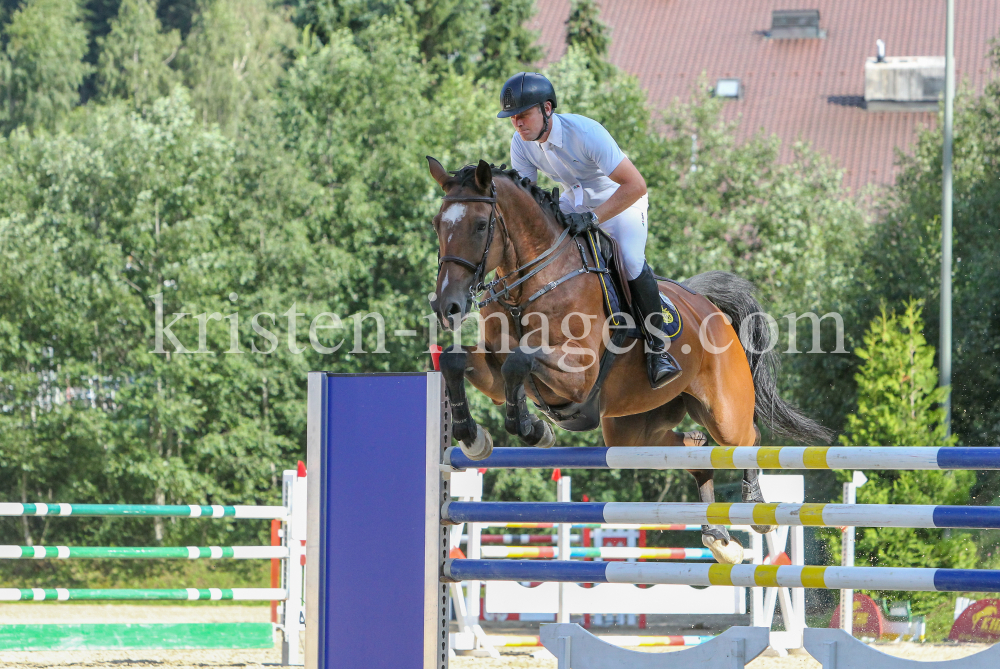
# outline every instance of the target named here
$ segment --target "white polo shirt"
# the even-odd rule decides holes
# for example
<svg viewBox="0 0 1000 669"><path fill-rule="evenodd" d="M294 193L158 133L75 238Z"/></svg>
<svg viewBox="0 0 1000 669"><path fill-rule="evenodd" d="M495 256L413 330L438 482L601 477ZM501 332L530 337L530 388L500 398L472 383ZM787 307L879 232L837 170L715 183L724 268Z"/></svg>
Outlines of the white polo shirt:
<svg viewBox="0 0 1000 669"><path fill-rule="evenodd" d="M572 114L553 114L550 121L551 129L546 142L524 141L515 131L511 143L511 165L522 176L536 182L539 171L562 186L560 207L565 211L575 211L579 213L592 210L609 199L620 186L608 177L626 156L606 129L598 122L583 116Z"/></svg>

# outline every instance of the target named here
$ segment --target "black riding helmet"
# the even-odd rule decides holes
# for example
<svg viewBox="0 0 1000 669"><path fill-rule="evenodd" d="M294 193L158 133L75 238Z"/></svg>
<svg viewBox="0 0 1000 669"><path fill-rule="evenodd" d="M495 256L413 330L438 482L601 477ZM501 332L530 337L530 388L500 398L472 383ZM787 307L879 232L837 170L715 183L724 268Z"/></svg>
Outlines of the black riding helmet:
<svg viewBox="0 0 1000 669"><path fill-rule="evenodd" d="M543 75L531 72L521 72L508 79L501 90L501 111L497 114L497 118L507 118L525 111L536 105L543 105L545 101L550 101L554 110L557 106L556 94L550 81Z"/></svg>

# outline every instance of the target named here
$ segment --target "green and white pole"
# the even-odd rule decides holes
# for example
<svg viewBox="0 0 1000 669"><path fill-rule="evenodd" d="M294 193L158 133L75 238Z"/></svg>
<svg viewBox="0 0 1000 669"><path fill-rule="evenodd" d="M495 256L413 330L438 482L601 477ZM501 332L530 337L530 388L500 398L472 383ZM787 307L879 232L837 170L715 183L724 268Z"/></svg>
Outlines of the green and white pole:
<svg viewBox="0 0 1000 669"><path fill-rule="evenodd" d="M0 601L31 601L110 600L180 600L187 601L210 600L259 601L284 601L287 596L286 590L278 588L243 588L221 589L215 588L199 589L195 588L175 589L76 589L54 588L0 588Z"/></svg>
<svg viewBox="0 0 1000 669"><path fill-rule="evenodd" d="M56 546L17 546L1 545L0 550L0 559L39 559L100 558L147 559L282 559L289 557L289 549L285 546L247 546L169 547L78 547Z"/></svg>

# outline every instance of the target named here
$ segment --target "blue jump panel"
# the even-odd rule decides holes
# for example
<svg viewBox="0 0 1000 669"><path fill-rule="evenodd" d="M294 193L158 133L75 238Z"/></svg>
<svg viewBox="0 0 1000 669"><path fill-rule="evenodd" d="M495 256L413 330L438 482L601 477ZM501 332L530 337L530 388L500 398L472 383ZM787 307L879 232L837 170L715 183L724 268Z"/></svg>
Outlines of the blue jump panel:
<svg viewBox="0 0 1000 669"><path fill-rule="evenodd" d="M318 665L324 669L421 669L424 665L425 535L427 391L426 375L326 375L323 411L324 444L322 472L321 569L320 589L320 626L323 630L318 649Z"/></svg>

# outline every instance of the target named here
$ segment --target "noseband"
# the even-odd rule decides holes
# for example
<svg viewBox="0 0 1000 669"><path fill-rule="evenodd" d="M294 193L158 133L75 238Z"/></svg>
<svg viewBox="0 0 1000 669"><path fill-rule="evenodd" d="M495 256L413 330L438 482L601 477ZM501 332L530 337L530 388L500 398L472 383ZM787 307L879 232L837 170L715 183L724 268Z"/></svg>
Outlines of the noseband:
<svg viewBox="0 0 1000 669"><path fill-rule="evenodd" d="M458 264L470 270L473 274L473 278L469 293L474 295L483 290L483 279L486 273L486 267L495 231L495 224L498 219L506 229L505 223L497 208L496 185L491 182L491 196L473 196L461 197L445 196L441 199L446 202L479 202L491 204L491 209L488 227L487 239L481 260L476 264L460 256L447 255L440 257L438 261L439 268L438 273L440 274L441 269L445 263L450 262Z"/></svg>

